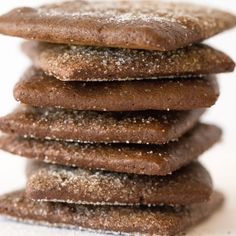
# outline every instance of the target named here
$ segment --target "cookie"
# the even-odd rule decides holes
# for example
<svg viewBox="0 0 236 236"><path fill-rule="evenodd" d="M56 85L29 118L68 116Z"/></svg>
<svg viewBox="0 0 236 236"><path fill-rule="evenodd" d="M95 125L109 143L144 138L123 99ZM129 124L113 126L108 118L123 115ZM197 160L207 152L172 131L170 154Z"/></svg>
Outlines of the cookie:
<svg viewBox="0 0 236 236"><path fill-rule="evenodd" d="M0 130L6 133L16 134L21 136L32 137L47 139L84 142L113 143L111 142L132 143L144 143L161 144L178 139L180 137L194 126L204 111L203 109L188 111L152 111L130 112L105 112L85 111L67 110L52 108L37 108L21 105L14 111L8 115L0 118Z"/></svg>
<svg viewBox="0 0 236 236"><path fill-rule="evenodd" d="M35 66L41 69L48 74L54 76L58 79L64 81L101 81L149 79L154 79L166 77L170 77L187 76L213 74L233 71L235 65L233 61L225 54L206 45L197 45L169 52L165 52L138 50L111 48L107 48L87 47L71 45L63 45L44 43L29 41L22 45L23 50L32 60Z"/></svg>
<svg viewBox="0 0 236 236"><path fill-rule="evenodd" d="M130 235L139 234L152 235L169 236L178 234L185 231L199 223L211 215L217 209L223 204L223 195L215 191L208 202L186 206L171 207L167 206L146 207L134 206L91 206L57 203L32 201L26 197L24 191L18 191L2 196L0 199L0 214L8 218L28 223L44 225L56 227L69 228L73 228L98 232L126 234Z"/></svg>
<svg viewBox="0 0 236 236"><path fill-rule="evenodd" d="M121 111L152 110L189 110L209 107L215 104L219 95L219 89L218 84L214 77L189 79L159 80L150 80L114 82L63 82L46 75L41 71L30 68L23 77L16 85L14 89L14 97L23 103L35 106L50 107L56 107L69 109L82 110L111 111Z"/></svg>
<svg viewBox="0 0 236 236"><path fill-rule="evenodd" d="M214 125L198 124L195 128L175 142L160 146L161 145L109 144L88 144L41 140L28 138L19 137L14 135L2 136L0 139L0 148L14 154L50 163L90 169L101 169L111 171L129 173L151 175L166 175L171 173L195 159L221 138L221 130Z"/></svg>
<svg viewBox="0 0 236 236"><path fill-rule="evenodd" d="M28 197L34 200L53 201L83 204L133 205L133 204L150 205L166 204L183 205L200 202L207 201L212 193L212 182L209 173L205 170L203 166L198 163L193 163L169 175L163 177L159 176L153 176L129 174L74 168L42 163L44 162L30 162L27 172L29 177L27 184L26 190Z"/></svg>
<svg viewBox="0 0 236 236"><path fill-rule="evenodd" d="M236 26L236 17L228 13L219 10L211 9L206 7L183 3L168 3L156 1L121 1L85 1L68 1L60 3L48 4L38 8L31 8L27 7L15 9L0 17L0 33L24 38L57 43L111 47L132 48L154 50L167 51L184 47L193 43L201 41L230 28Z"/></svg>

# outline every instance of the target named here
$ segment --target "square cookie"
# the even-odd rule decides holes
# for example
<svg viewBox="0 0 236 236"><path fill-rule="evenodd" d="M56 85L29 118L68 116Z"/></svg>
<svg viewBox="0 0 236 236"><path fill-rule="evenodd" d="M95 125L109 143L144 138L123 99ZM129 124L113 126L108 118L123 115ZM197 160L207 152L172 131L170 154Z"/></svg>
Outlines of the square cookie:
<svg viewBox="0 0 236 236"><path fill-rule="evenodd" d="M5 135L0 138L0 148L11 153L32 159L43 161L49 163L75 167L79 167L89 169L100 169L117 172L150 175L167 175L196 159L219 140L222 132L217 126L202 124L197 124L194 128L177 141L162 145L108 144L87 144L71 142L43 140L21 137L13 135Z"/></svg>
<svg viewBox="0 0 236 236"><path fill-rule="evenodd" d="M112 143L140 143L163 144L171 141L176 140L193 127L198 121L200 117L205 111L201 109L188 111L154 111L120 112L102 112L88 111L66 110L54 108L37 108L29 106L21 105L11 113L4 117L0 117L0 130L6 133L15 134L22 136L39 138L51 140L62 140L71 142Z"/></svg>
<svg viewBox="0 0 236 236"><path fill-rule="evenodd" d="M41 71L34 68L30 68L16 85L14 89L14 95L15 99L29 105L43 107L55 107L78 110L114 111L159 110L189 110L201 108L206 108L214 105L218 98L219 94L219 89L217 81L214 76L209 76L205 78L197 78L150 80L111 82L63 82L47 75Z"/></svg>
<svg viewBox="0 0 236 236"><path fill-rule="evenodd" d="M189 47L168 52L164 52L140 50L109 48L87 47L71 45L65 45L33 42L33 40L22 44L23 51L32 59L35 66L43 70L46 74L54 76L58 79L64 81L114 81L150 79L168 78L189 77L233 71L235 64L229 57L222 52L203 44L193 45Z"/></svg>
<svg viewBox="0 0 236 236"><path fill-rule="evenodd" d="M88 170L79 168L74 168L62 166L46 164L42 162L29 162L27 170L28 180L26 190L28 197L34 200L53 201L83 204L110 205L158 205L160 204L185 205L207 201L212 193L212 181L210 176L206 169L198 162L194 162L167 176L154 176L127 174L103 171Z"/></svg>
<svg viewBox="0 0 236 236"><path fill-rule="evenodd" d="M67 228L86 229L91 231L100 232L126 234L130 235L139 234L151 235L170 236L185 232L191 227L195 226L208 217L213 214L213 212L221 206L223 202L223 195L215 191L208 202L179 207L171 207L165 206L149 207L107 206L89 206L57 203L32 201L26 197L24 191L19 191L4 195L0 199L0 214L5 217L28 223Z"/></svg>
<svg viewBox="0 0 236 236"><path fill-rule="evenodd" d="M236 17L228 13L206 7L183 3L172 3L157 1L142 1L138 0L126 1L101 1L82 0L78 1L69 1L52 4L48 4L38 8L34 8L24 7L15 9L0 17L0 33L25 38L56 43L86 45L108 47L132 48L154 50L167 51L183 47L201 41L236 25Z"/></svg>

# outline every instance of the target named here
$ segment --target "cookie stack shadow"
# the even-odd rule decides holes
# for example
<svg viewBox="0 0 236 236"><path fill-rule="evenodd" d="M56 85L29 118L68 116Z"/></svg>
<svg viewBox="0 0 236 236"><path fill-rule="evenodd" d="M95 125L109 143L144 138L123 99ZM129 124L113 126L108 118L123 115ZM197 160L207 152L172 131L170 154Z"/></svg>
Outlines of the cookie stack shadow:
<svg viewBox="0 0 236 236"><path fill-rule="evenodd" d="M186 36L183 40L161 41L153 45L151 41L159 35L145 35L145 29L139 28L132 20L157 27L164 23L153 18L152 11L135 10L137 15L130 21L132 26L137 28L135 32L137 39L134 43L131 31L128 38L126 28L121 32L118 26L122 21L114 19L108 22L116 22L117 30L126 39L125 43L107 26L110 31L111 37L100 42L94 32L99 25L90 26L80 11L91 9L91 2L83 3L76 1L41 8L37 11L24 8L18 9L0 17L0 32L6 34L35 40L23 42L22 50L33 61L33 66L29 68L14 88L14 98L22 103L11 113L0 119L0 129L4 134L0 139L0 149L29 159L26 170L27 180L26 189L2 196L0 200L0 213L13 219L63 227L72 227L103 232L136 233L164 235L173 235L184 231L211 215L223 202L222 194L214 190L210 175L197 158L221 139L221 129L214 125L202 123L200 119L206 109L215 104L219 95L217 79L213 74L233 71L234 63L227 55L209 46L199 43L199 41L232 27L236 24L235 16L215 10L208 16L206 9L202 8L200 17L196 6L160 4L162 10L174 14L165 16L170 28L179 29L167 17L179 19L175 12L178 6L188 22L189 12L195 14L200 26L198 34L205 36L201 38L193 38L192 28L184 27ZM71 30L70 34L62 25L62 35L56 35L56 17L64 17ZM74 33L73 23L82 19L88 32L85 37L82 30ZM119 8L133 11L121 2L112 9L117 14L125 14ZM93 10L95 13L89 19L96 19L98 10L101 23L101 13L104 9ZM147 14L151 21L145 21L143 14ZM46 23L46 25L38 30L37 25ZM105 13L104 17L109 20L109 13ZM129 19L126 20L124 27L128 27ZM144 41L144 37L150 37L150 41ZM166 30L160 29L163 36ZM73 11L78 12L72 18ZM43 16L45 21L39 21ZM71 16L71 22L67 19Z"/></svg>

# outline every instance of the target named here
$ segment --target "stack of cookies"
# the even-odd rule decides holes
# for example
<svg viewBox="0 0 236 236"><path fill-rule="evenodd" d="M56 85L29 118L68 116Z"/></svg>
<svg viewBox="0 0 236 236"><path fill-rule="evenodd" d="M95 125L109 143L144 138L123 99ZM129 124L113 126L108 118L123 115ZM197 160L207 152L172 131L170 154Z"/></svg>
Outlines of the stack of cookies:
<svg viewBox="0 0 236 236"><path fill-rule="evenodd" d="M0 17L0 33L32 40L23 43L23 51L34 62L14 88L14 97L22 104L10 114L0 119L0 129L5 133L0 140L0 148L8 152L29 158L26 174L28 179L26 189L5 195L0 198L0 214L17 220L62 227L71 227L99 231L131 234L172 235L182 232L206 218L222 204L223 195L213 190L212 181L208 171L196 160L200 155L214 145L221 137L221 130L213 125L201 123L199 119L207 108L215 104L219 94L218 83L214 74L234 71L234 62L222 52L199 42L236 25L236 17L227 13L194 5L166 3L151 1L84 1L65 2L43 6L39 8L18 8Z"/></svg>

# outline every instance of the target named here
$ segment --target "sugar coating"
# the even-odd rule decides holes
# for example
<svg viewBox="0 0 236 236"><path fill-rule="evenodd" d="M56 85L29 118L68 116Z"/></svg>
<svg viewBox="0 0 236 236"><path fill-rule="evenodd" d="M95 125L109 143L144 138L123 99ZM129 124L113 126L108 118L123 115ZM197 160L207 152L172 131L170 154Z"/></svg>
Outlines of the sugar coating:
<svg viewBox="0 0 236 236"><path fill-rule="evenodd" d="M59 43L98 46L132 48L167 51L183 47L193 43L198 42L236 25L236 18L231 14L202 6L180 3L179 4L156 1L132 1L113 1L112 3L108 1L70 1L59 3L45 5L39 8L18 8L6 15L2 16L2 32L7 34L20 36L29 39L36 39L42 41L46 41ZM21 23L15 27L17 21Z"/></svg>
<svg viewBox="0 0 236 236"><path fill-rule="evenodd" d="M0 17L0 32L4 34L26 38L41 41L56 43L110 47L133 48L153 50L168 51L175 49L182 48L191 44L201 41L236 25L236 17L228 13L203 6L199 6L182 3L177 4L158 1L111 1L88 1L69 1L60 3L50 4L37 8L31 8L27 7L14 9L14 10Z"/></svg>
<svg viewBox="0 0 236 236"><path fill-rule="evenodd" d="M132 23L136 22L149 23L157 23L164 24L165 22L178 23L183 30L188 28L192 30L197 30L206 35L213 34L214 29L223 27L225 22L214 19L224 15L224 12L218 11L212 8L183 3L174 4L176 3L157 2L152 0L147 2L145 1L138 1L134 0L130 1L115 2L103 1L90 1L70 1L54 4L49 4L36 9L38 14L42 17L62 16L66 18L96 18L102 22L111 23L123 24L127 22ZM228 19L232 18L229 14ZM186 37L188 36L186 30Z"/></svg>
<svg viewBox="0 0 236 236"><path fill-rule="evenodd" d="M93 170L87 170L79 168L73 168L62 166L45 164L32 162L28 169L29 180L27 186L27 192L32 199L39 200L46 200L51 201L56 199L57 201L79 203L96 203L121 204L119 205L136 204L152 205L161 204L184 204L202 201L208 199L212 188L211 178L207 172L199 163L195 163L183 169L165 177L137 175L119 173Z"/></svg>
<svg viewBox="0 0 236 236"><path fill-rule="evenodd" d="M131 234L120 232L111 231L95 230L79 227L68 224L58 223L50 223L46 221L41 221L26 219L14 217L2 214L2 218L3 217L7 219L19 222L33 225L37 225L49 227L53 227L71 229L75 229L75 230L91 232L93 233L118 235L125 235L129 236L140 235L139 233L133 233ZM150 234L143 234L141 235L146 235L148 236Z"/></svg>
<svg viewBox="0 0 236 236"><path fill-rule="evenodd" d="M35 65L40 68L48 74L65 81L92 81L133 80L166 78L203 76L205 74L220 72L231 70L234 66L233 61L223 53L205 45L195 45L182 49L166 52L138 50L110 48L87 47L72 45L60 45L32 42L23 43L23 49L27 55L31 57Z"/></svg>
<svg viewBox="0 0 236 236"><path fill-rule="evenodd" d="M12 135L5 135L0 137L0 149L7 151L14 154L42 161L48 163L65 165L75 167L94 169L100 169L118 172L152 175L166 175L187 164L196 158L220 139L221 135L221 130L213 125L198 124L189 132L182 137L176 142L172 142L165 145L152 145L130 144L92 144L73 142L58 141L27 138L20 137Z"/></svg>
<svg viewBox="0 0 236 236"><path fill-rule="evenodd" d="M29 106L24 106L22 105L12 113L5 117L0 118L0 129L7 133L12 133L33 137L48 139L72 141L112 143L110 142L135 143L165 143L171 140L175 140L184 133L194 126L204 110L200 109L191 111L162 112L158 111L134 112L107 112L85 111L69 110L53 108L36 108Z"/></svg>
<svg viewBox="0 0 236 236"><path fill-rule="evenodd" d="M32 201L26 197L24 191L19 191L0 197L0 214L21 221L37 224L42 224L50 226L83 229L90 229L99 232L124 232L124 234L132 235L137 233L147 235L175 235L194 225L208 216L222 204L223 198L221 194L215 192L209 201L204 203L190 205L185 207L181 206L175 207L164 206L148 207L141 207L135 206L131 207L111 206L87 206L71 204L36 202Z"/></svg>

